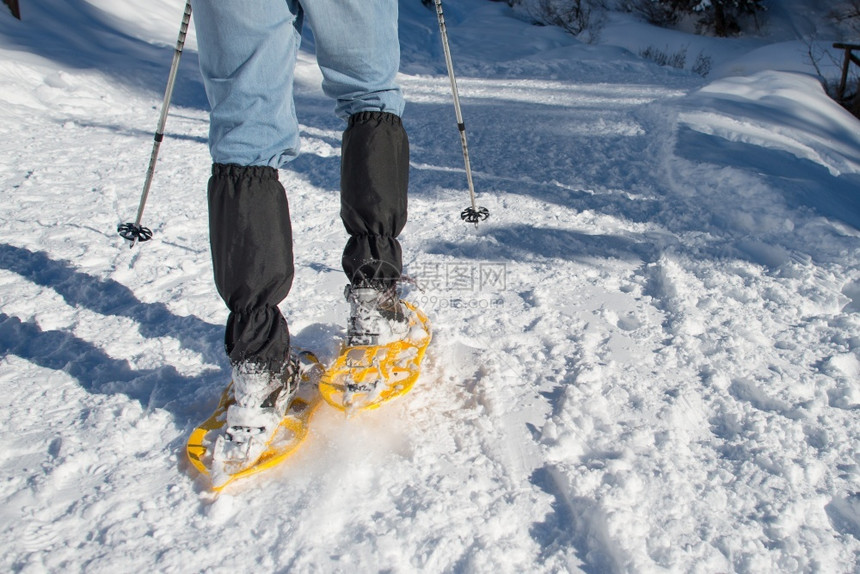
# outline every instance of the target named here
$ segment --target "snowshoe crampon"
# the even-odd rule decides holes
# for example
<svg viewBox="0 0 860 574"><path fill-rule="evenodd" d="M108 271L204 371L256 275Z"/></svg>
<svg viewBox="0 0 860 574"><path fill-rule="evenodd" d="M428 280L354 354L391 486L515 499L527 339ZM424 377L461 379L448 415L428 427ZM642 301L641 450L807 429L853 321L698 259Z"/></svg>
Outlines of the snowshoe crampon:
<svg viewBox="0 0 860 574"><path fill-rule="evenodd" d="M235 480L255 474L278 465L295 452L307 436L311 418L322 401L318 388L322 367L316 357L304 351L301 358L307 363L303 369L299 388L289 405L277 428L267 443L264 451L253 461L214 461L213 456L219 436L223 441L228 409L234 402L232 383L224 390L218 405L212 415L192 431L187 442L186 449L188 460L203 475L209 477L212 490L219 491Z"/></svg>
<svg viewBox="0 0 860 574"><path fill-rule="evenodd" d="M431 339L429 320L421 311L407 302L402 302L411 312L409 333L405 339L382 345L345 346L335 361L324 373L319 385L322 396L332 406L348 413L375 408L410 391L419 376L421 362Z"/></svg>

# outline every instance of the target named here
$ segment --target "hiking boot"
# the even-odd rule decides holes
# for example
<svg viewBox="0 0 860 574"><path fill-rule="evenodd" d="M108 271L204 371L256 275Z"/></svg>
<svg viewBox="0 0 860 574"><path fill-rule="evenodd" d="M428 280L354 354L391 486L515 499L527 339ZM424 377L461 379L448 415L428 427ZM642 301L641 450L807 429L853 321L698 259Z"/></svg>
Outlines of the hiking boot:
<svg viewBox="0 0 860 574"><path fill-rule="evenodd" d="M409 333L410 323L406 308L402 304L394 287L379 290L372 287L347 285L345 295L350 305L350 313L347 329L347 346L385 345L395 341L404 339Z"/></svg>
<svg viewBox="0 0 860 574"><path fill-rule="evenodd" d="M265 450L283 418L292 399L298 391L300 379L300 369L298 359L292 355L279 372L272 372L259 363L244 362L233 365L232 373L233 395L236 402L228 407L226 419L225 432L218 440L213 455L215 459L227 464L243 467L254 463Z"/></svg>

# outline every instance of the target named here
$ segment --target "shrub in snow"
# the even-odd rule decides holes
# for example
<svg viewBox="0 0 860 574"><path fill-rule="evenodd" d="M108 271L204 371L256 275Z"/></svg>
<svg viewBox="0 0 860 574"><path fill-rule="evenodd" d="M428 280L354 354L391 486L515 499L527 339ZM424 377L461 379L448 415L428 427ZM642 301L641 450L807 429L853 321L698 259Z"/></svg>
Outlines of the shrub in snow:
<svg viewBox="0 0 860 574"><path fill-rule="evenodd" d="M662 66L670 66L679 69L685 69L687 49L683 48L677 52L673 53L661 50L653 46L640 51L639 55L644 58L653 61Z"/></svg>
<svg viewBox="0 0 860 574"><path fill-rule="evenodd" d="M640 50L639 55L644 58L653 61L662 66L669 66L679 69L685 69L687 58L687 48L685 47L680 49L674 53L662 50L653 46L649 46L643 50ZM700 52L690 70L699 75L706 77L710 72L712 64L712 59Z"/></svg>
<svg viewBox="0 0 860 574"><path fill-rule="evenodd" d="M683 17L693 16L697 18L700 31L707 31L723 37L737 34L741 29L740 22L743 16L754 16L759 12L765 10L763 0L628 0L627 9L642 15L650 22L662 26L670 26L676 24Z"/></svg>
<svg viewBox="0 0 860 574"><path fill-rule="evenodd" d="M599 16L606 8L607 0L503 0L510 6L518 8L529 20L538 25L557 26L576 36L581 36L585 31L589 33L588 41L594 41L602 25L602 20Z"/></svg>
<svg viewBox="0 0 860 574"><path fill-rule="evenodd" d="M538 21L544 24L558 26L574 35L578 35L588 28L592 14L592 7L589 0L533 0L527 4L530 14Z"/></svg>
<svg viewBox="0 0 860 574"><path fill-rule="evenodd" d="M842 33L846 35L857 35L860 31L860 0L844 0L834 2L830 16L838 25ZM853 39L860 41L860 37ZM853 38L844 38L851 41Z"/></svg>

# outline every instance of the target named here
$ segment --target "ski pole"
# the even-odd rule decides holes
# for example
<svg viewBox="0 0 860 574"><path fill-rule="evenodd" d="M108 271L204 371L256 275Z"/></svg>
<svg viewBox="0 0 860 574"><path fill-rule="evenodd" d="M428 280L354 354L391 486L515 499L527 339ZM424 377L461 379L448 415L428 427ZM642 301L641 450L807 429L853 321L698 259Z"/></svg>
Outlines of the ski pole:
<svg viewBox="0 0 860 574"><path fill-rule="evenodd" d="M117 230L122 237L130 242L131 249L137 241L143 242L152 238L152 231L148 228L141 225L142 216L152 183L160 145L163 139L165 126L180 59L185 41L192 11L191 0L187 0L173 57L163 101L158 125L155 133L153 147L140 201L136 219L134 223L124 223L119 225Z"/></svg>
<svg viewBox="0 0 860 574"><path fill-rule="evenodd" d="M467 222L472 223L477 227L478 222L485 220L489 217L489 211L484 207L477 207L464 123L460 106L458 90L454 72L441 0L435 0L436 10L447 68L452 90L456 116L463 154L471 205L461 212L461 219Z"/></svg>

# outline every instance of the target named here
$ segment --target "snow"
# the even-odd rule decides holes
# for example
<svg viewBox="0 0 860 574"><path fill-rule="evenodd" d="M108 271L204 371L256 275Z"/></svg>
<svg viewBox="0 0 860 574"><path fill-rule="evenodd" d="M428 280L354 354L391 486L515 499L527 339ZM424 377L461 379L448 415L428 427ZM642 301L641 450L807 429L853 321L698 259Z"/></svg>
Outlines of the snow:
<svg viewBox="0 0 860 574"><path fill-rule="evenodd" d="M144 15L131 0L48 0L22 3L23 22L0 13L0 384L0 563L6 571L537 572L857 572L860 541L860 123L827 98L808 59L810 30L819 52L833 43L817 2L792 0L770 10L761 33L730 39L699 38L648 26L625 14L611 17L594 45L521 20L503 3L463 0L445 5L479 200L492 216L476 228L458 219L469 198L435 15L416 0L401 0L402 74L412 151L410 222L403 237L406 269L424 290L410 293L435 327L423 374L410 394L380 410L352 416L321 407L305 446L285 465L213 496L183 458L189 431L213 411L229 373L221 346L225 310L211 283L205 193L209 169L206 104L196 67L193 31L182 64L145 220L155 239L129 250L114 230L135 214L184 2L153 0ZM310 38L298 65L297 100L305 153L281 174L293 211L297 274L292 294L282 305L297 343L330 361L345 330L337 190L341 125L321 91ZM689 51L685 70L659 66L638 56L647 47ZM712 73L703 78L689 70L699 52L713 59ZM835 81L839 66L823 65L828 81Z"/></svg>

